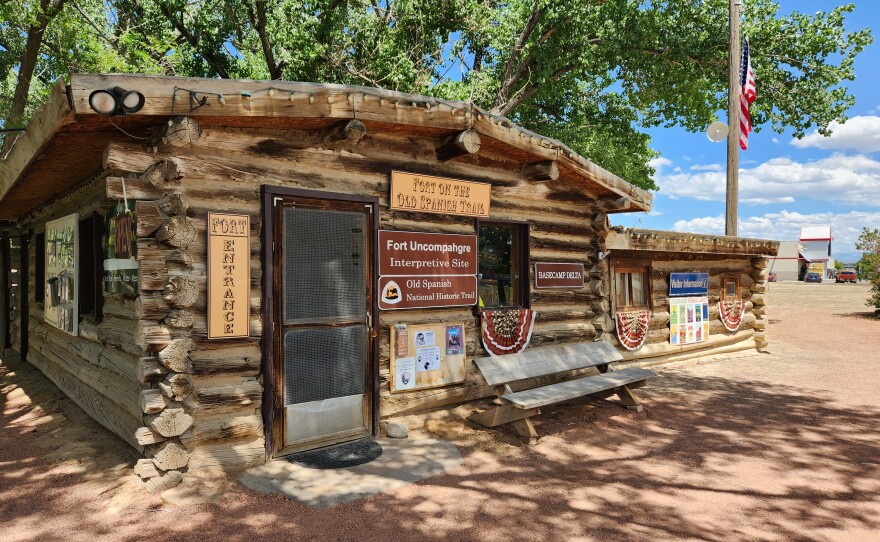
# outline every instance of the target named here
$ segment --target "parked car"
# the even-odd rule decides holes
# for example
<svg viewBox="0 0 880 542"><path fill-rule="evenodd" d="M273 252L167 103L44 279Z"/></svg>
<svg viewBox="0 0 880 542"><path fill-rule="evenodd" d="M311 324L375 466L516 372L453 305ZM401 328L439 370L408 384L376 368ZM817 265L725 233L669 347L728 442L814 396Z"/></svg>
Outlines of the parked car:
<svg viewBox="0 0 880 542"><path fill-rule="evenodd" d="M777 281L777 277L776 273L772 272L770 272L768 276L768 281L771 282L775 282Z"/></svg>
<svg viewBox="0 0 880 542"><path fill-rule="evenodd" d="M821 274L816 272L810 272L808 273L807 273L805 278L805 282L809 282L822 283L823 280Z"/></svg>
<svg viewBox="0 0 880 542"><path fill-rule="evenodd" d="M851 282L852 283L856 283L858 279L857 275L855 270L850 270L844 269L839 272L836 279L836 282L841 283Z"/></svg>

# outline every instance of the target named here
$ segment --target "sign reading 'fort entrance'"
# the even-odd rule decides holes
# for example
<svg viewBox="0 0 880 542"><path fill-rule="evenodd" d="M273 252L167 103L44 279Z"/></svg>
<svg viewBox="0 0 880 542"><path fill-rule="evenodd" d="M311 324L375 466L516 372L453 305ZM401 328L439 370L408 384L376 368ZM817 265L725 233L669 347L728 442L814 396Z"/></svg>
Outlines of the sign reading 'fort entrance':
<svg viewBox="0 0 880 542"><path fill-rule="evenodd" d="M491 184L481 183L424 175L392 171L390 208L394 210L415 211L453 215L480 217L489 217Z"/></svg>
<svg viewBox="0 0 880 542"><path fill-rule="evenodd" d="M208 267L208 339L248 337L249 333L250 246L250 223L248 215L230 215L209 213L207 233Z"/></svg>
<svg viewBox="0 0 880 542"><path fill-rule="evenodd" d="M473 305L477 303L477 238L473 235L439 234L390 231L381 230L379 234L379 307L386 310Z"/></svg>

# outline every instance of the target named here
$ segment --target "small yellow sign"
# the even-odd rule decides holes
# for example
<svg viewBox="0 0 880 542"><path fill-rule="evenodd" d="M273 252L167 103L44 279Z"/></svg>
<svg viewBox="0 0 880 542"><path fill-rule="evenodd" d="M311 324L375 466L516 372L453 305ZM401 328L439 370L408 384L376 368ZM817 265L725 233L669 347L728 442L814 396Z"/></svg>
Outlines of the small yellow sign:
<svg viewBox="0 0 880 542"><path fill-rule="evenodd" d="M208 245L208 339L233 338L249 337L250 287L250 221L248 215L230 215L209 213L207 233Z"/></svg>
<svg viewBox="0 0 880 542"><path fill-rule="evenodd" d="M391 178L391 196L390 209L395 210L403 210L462 216L489 217L491 184L459 180L434 176L392 171Z"/></svg>

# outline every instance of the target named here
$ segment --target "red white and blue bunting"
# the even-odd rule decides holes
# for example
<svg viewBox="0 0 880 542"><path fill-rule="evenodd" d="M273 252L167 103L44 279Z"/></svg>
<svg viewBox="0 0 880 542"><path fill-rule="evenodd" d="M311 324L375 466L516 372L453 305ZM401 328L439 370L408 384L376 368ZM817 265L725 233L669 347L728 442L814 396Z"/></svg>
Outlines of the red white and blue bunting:
<svg viewBox="0 0 880 542"><path fill-rule="evenodd" d="M511 309L505 310L484 311L482 314L481 335L484 347L491 356L496 356L521 352L528 344L532 334L536 313L528 309Z"/></svg>
<svg viewBox="0 0 880 542"><path fill-rule="evenodd" d="M745 312L744 300L739 300L723 300L718 303L720 319L725 328L729 331L734 332L738 330L742 322L743 316Z"/></svg>
<svg viewBox="0 0 880 542"><path fill-rule="evenodd" d="M639 349L644 343L646 339L651 315L650 311L621 312L616 314L616 329L618 338L620 342L626 349L631 351Z"/></svg>

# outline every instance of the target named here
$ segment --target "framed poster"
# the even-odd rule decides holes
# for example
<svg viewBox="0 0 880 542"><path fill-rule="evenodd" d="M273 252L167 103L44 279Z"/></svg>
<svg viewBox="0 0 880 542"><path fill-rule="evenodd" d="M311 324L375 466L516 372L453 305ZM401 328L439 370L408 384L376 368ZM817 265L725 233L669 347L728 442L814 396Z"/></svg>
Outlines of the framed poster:
<svg viewBox="0 0 880 542"><path fill-rule="evenodd" d="M78 334L78 235L79 214L75 213L46 223L45 285L44 318L45 322L61 330L74 335Z"/></svg>
<svg viewBox="0 0 880 542"><path fill-rule="evenodd" d="M687 344L705 342L709 336L709 310L708 297L682 297L682 298L669 298L670 345L681 346Z"/></svg>
<svg viewBox="0 0 880 542"><path fill-rule="evenodd" d="M400 324L392 326L390 368L391 378L390 387L392 393L439 387L464 382L466 377L466 356L465 327L463 322L423 325L410 325Z"/></svg>

